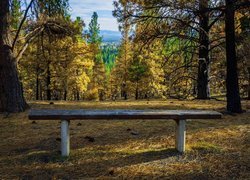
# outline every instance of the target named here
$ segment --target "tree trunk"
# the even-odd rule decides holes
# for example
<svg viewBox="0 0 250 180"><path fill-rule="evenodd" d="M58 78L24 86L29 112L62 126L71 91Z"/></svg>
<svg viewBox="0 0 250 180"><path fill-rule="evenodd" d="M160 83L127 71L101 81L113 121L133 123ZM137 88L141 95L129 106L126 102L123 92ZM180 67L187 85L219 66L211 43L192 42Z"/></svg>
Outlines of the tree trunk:
<svg viewBox="0 0 250 180"><path fill-rule="evenodd" d="M40 84L39 77L39 65L37 65L36 70L36 100L39 100L39 88Z"/></svg>
<svg viewBox="0 0 250 180"><path fill-rule="evenodd" d="M136 90L135 95L135 99L138 100L139 96L139 92L138 81L136 83Z"/></svg>
<svg viewBox="0 0 250 180"><path fill-rule="evenodd" d="M39 90L39 94L40 100L43 100L44 99L43 94L43 90L42 83L40 83Z"/></svg>
<svg viewBox="0 0 250 180"><path fill-rule="evenodd" d="M23 93L21 84L18 77L17 67L16 60L13 55L13 52L11 47L11 43L9 35L8 21L9 7L9 1L7 0L1 0L0 3L0 112L20 112L25 110L27 106L27 105L23 96Z"/></svg>
<svg viewBox="0 0 250 180"><path fill-rule="evenodd" d="M78 90L76 92L76 100L79 101L80 99L80 94Z"/></svg>
<svg viewBox="0 0 250 180"><path fill-rule="evenodd" d="M121 90L121 97L125 98L123 99L126 100L128 99L127 94L127 86L126 82L123 82Z"/></svg>
<svg viewBox="0 0 250 180"><path fill-rule="evenodd" d="M66 89L65 91L64 89L64 101L68 100L67 99L67 94L68 94Z"/></svg>
<svg viewBox="0 0 250 180"><path fill-rule="evenodd" d="M49 45L48 50L47 65L47 73L46 82L46 86L47 100L51 100L52 99L51 92L51 70L50 72L51 58L50 60L51 56L51 46L50 46L52 42L52 40L50 36L50 33L48 36Z"/></svg>
<svg viewBox="0 0 250 180"><path fill-rule="evenodd" d="M51 100L51 89L50 88L51 80L50 65L50 59L47 65L47 71L46 86L47 96L47 100Z"/></svg>
<svg viewBox="0 0 250 180"><path fill-rule="evenodd" d="M198 71L197 90L198 91L197 95L197 99L208 99L210 98L209 81L210 61L209 52L209 14L207 10L208 6L208 1L206 0L200 0L200 24L199 41L200 45L199 50L199 54Z"/></svg>
<svg viewBox="0 0 250 180"><path fill-rule="evenodd" d="M39 100L39 77L37 73L36 80L36 100Z"/></svg>
<svg viewBox="0 0 250 180"><path fill-rule="evenodd" d="M235 41L235 11L234 6L236 1L234 0L226 0L225 22L226 43L226 52L227 72L226 80L227 96L227 110L230 112L238 113L242 112L240 96L239 91L238 77L237 66L236 52Z"/></svg>
<svg viewBox="0 0 250 180"><path fill-rule="evenodd" d="M246 99L250 100L250 67L246 68L248 69L248 98Z"/></svg>

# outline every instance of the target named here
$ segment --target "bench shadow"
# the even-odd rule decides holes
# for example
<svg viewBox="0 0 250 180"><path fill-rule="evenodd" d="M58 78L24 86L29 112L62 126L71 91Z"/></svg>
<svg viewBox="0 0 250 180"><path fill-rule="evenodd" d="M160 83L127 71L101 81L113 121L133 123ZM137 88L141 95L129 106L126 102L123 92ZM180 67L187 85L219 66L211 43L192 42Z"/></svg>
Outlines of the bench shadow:
<svg viewBox="0 0 250 180"><path fill-rule="evenodd" d="M155 161L162 166L166 166L171 163L188 161L187 157L183 157L181 153L179 153L173 148L168 148L168 149L135 153L136 154L129 154L117 152L111 154L118 157L114 159L111 158L106 160L101 159L97 161L94 154L87 160L82 161L78 161L77 156L84 156L84 154L80 154L76 156L76 153L73 153L71 157L67 158L62 158L58 152L56 151L51 152L51 151L37 153L28 155L27 157L23 158L23 162L28 161L31 163L39 162L45 165L48 163L56 163L63 164L63 166L56 166L48 168L44 168L45 166L41 165L40 167L35 169L31 169L25 172L20 172L21 176L19 177L29 177L29 179L39 178L44 176L44 174L47 174L45 179L50 179L51 177L55 177L59 179L81 179L92 178L105 177L110 179L119 177L119 169L128 166L132 166L138 164L148 163L150 166L154 165ZM161 175L161 178L165 179L169 179L170 177L174 179L189 179L198 178L204 179L204 173L195 171L185 174L170 175ZM155 174L144 174L143 179L155 179ZM107 156L110 153L104 151ZM143 178L140 176L138 176L138 180ZM93 157L93 161L91 160Z"/></svg>
<svg viewBox="0 0 250 180"><path fill-rule="evenodd" d="M109 153L113 156L118 158L102 159L101 157L97 160L94 154L88 157L89 159L93 159L93 161L89 160L76 163L75 162L76 158L75 154L72 154L72 157L64 158L60 156L60 152L56 151L37 152L32 154L27 155L22 158L21 162L27 165L27 164L40 163L44 164L51 163L61 163L65 164L70 163L70 166L65 165L62 167L57 167L50 169L49 168L51 176L55 175L59 172L63 172L66 171L71 172L71 168L80 170L81 174L81 177L89 177L93 178L101 176L108 176L113 177L113 169L145 163L150 163L154 161L158 161L159 160L167 164L168 162L170 163L176 160L182 154L178 152L173 148L167 148L169 149L160 150L135 153L136 154L129 154L118 152L111 152ZM35 170L41 172L46 171L42 167ZM78 178L77 173L75 174L71 174L71 178ZM84 156L84 154L80 154L76 156ZM31 171L27 174L33 174L33 171ZM63 174L60 175L63 176L57 178L64 178ZM69 174L65 174L65 177L68 177ZM108 156L109 152L104 152ZM73 162L73 167L72 165Z"/></svg>
<svg viewBox="0 0 250 180"><path fill-rule="evenodd" d="M118 157L115 161L120 163L115 163L116 165L118 164L122 167L123 166L131 165L140 163L144 163L167 158L174 157L181 155L183 154L179 152L174 148L167 148L169 149L150 151L137 153L133 154L129 154L120 152L108 152L103 151L103 155L104 154L108 155L109 153L113 156L118 156ZM67 157L62 157L60 153L61 153L60 150L38 150L36 149L35 151L31 151L25 155L22 156L21 162L24 164L28 164L36 162L44 163L48 163L63 162L64 160L68 160L71 159L71 156ZM114 159L110 160L101 160L102 163L112 164L114 161ZM88 165L97 163L97 164L101 162L87 162ZM91 158L92 155L87 155Z"/></svg>
<svg viewBox="0 0 250 180"><path fill-rule="evenodd" d="M167 159L172 157L176 157L177 156L182 155L182 153L180 153L174 148L170 148L166 149L158 151L150 151L138 153L130 155L120 158L117 159L115 165L119 166L117 167L121 167L128 166L138 164L150 162L160 160ZM111 162L107 161L108 164Z"/></svg>

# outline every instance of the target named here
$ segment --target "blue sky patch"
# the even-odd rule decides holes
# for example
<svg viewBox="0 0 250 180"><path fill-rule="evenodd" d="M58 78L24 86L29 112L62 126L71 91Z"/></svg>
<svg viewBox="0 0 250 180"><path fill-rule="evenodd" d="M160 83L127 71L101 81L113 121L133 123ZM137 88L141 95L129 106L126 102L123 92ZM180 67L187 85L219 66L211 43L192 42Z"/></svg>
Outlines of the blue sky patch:
<svg viewBox="0 0 250 180"><path fill-rule="evenodd" d="M113 0L81 0L83 1L75 0L69 0L70 8L71 6L70 11L71 13L73 18L77 17L77 16L81 17L84 21L87 27L91 19L91 17L94 11L98 13L99 19L98 17L98 21L100 25L100 29L103 30L107 30L118 31L118 24L116 18L113 17L112 14L113 9L114 11Z"/></svg>

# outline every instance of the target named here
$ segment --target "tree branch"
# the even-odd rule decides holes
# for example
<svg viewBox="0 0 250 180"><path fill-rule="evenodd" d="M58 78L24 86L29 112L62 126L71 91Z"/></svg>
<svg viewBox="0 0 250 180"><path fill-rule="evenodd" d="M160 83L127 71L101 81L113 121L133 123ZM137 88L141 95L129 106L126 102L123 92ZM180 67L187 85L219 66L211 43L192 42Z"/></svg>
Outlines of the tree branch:
<svg viewBox="0 0 250 180"><path fill-rule="evenodd" d="M44 29L43 26L42 28L38 28L33 31L33 32L29 34L26 41L21 49L18 53L16 57L16 61L18 62L22 56L22 55L25 51L30 43L31 43L33 39L39 35Z"/></svg>
<svg viewBox="0 0 250 180"><path fill-rule="evenodd" d="M210 23L209 28L210 30L214 24L224 15L224 11L222 12L220 12L222 13L218 16Z"/></svg>
<svg viewBox="0 0 250 180"><path fill-rule="evenodd" d="M237 6L236 7L235 6L236 10L244 8L249 8L250 6L250 2L249 1L245 1L243 2L235 5Z"/></svg>
<svg viewBox="0 0 250 180"><path fill-rule="evenodd" d="M35 0L31 0L26 10L25 11L23 19L22 19L17 31L16 35L12 44L12 45L11 49L14 50L15 45L17 41L19 35L22 27L27 17L28 12L32 5L34 1Z"/></svg>

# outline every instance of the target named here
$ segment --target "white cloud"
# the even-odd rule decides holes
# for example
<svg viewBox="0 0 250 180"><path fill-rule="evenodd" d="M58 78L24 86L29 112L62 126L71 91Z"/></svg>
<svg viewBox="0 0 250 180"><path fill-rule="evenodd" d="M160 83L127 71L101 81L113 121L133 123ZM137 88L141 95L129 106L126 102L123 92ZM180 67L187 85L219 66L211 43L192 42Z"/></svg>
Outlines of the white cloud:
<svg viewBox="0 0 250 180"><path fill-rule="evenodd" d="M118 25L116 20L112 15L112 11L114 10L113 1L114 0L69 0L70 5L71 9L71 13L73 18L80 16L84 21L86 25L88 25L91 19L93 12L97 12L99 17L98 20L101 30L113 30L118 31Z"/></svg>

